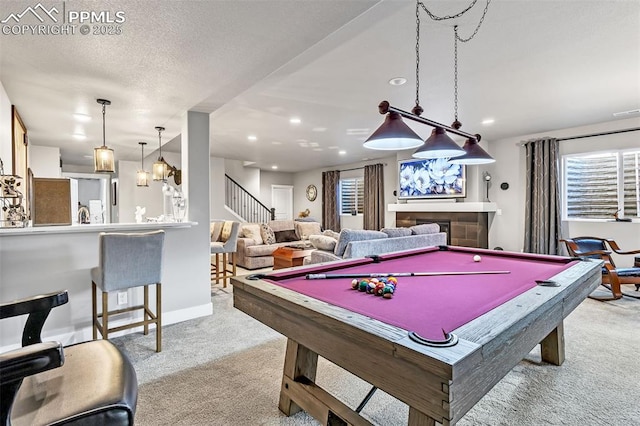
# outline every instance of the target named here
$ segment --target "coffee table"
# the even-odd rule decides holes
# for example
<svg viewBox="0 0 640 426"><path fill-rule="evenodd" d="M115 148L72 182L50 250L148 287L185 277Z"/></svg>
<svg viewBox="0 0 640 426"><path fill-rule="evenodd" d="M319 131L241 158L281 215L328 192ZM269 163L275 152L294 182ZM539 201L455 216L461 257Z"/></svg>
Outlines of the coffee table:
<svg viewBox="0 0 640 426"><path fill-rule="evenodd" d="M310 255L314 248L310 247L283 246L278 248L272 253L274 260L273 270L298 266L302 266L304 258Z"/></svg>

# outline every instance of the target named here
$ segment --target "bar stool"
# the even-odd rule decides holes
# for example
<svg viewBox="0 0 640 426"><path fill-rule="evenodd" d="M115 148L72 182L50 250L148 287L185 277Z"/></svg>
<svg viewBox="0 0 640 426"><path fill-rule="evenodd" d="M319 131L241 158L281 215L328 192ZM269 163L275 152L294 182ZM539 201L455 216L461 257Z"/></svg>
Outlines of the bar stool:
<svg viewBox="0 0 640 426"><path fill-rule="evenodd" d="M93 340L97 339L97 331L106 340L111 333L140 326L144 326L144 335L148 334L149 324L156 324L156 352L161 352L161 275L164 238L165 234L163 230L144 233L99 233L99 266L91 269L92 287L93 322ZM124 290L144 286L144 304L110 311L108 307L108 292ZM110 316L139 310L143 310L143 320L115 327L109 328ZM149 307L149 285L155 285L156 293L155 315ZM98 314L97 307L97 290L98 286L102 293L102 311Z"/></svg>
<svg viewBox="0 0 640 426"><path fill-rule="evenodd" d="M217 285L222 277L223 282L223 287L227 288L227 279L236 276L237 271L235 254L237 250L237 244L239 229L239 222L234 222L228 221L223 224L219 239L219 241L212 241L210 244L210 251L212 255L215 254L215 261L211 265L211 271L212 279L215 272L215 282ZM228 269L227 265L230 260L232 262L232 270ZM229 260L228 255L232 256Z"/></svg>

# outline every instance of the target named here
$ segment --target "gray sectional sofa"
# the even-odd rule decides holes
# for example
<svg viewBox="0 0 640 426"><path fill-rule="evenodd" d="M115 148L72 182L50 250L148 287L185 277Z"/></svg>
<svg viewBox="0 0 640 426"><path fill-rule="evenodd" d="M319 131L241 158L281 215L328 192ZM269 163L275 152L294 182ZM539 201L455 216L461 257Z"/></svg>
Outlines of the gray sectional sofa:
<svg viewBox="0 0 640 426"><path fill-rule="evenodd" d="M327 245L328 239L323 236L310 236L310 242L319 248L313 251L310 256L305 259L305 264L312 264L367 256L425 247L443 245L447 244L447 236L446 232L440 232L438 224L426 224L408 228L385 228L380 231L373 231L351 230L345 229L341 231L333 249L329 250L332 245Z"/></svg>

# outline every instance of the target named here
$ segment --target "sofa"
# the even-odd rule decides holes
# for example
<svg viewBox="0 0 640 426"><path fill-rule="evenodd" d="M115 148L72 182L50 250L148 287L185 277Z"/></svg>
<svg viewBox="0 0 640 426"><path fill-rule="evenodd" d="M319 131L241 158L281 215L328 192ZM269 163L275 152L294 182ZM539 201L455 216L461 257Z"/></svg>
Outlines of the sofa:
<svg viewBox="0 0 640 426"><path fill-rule="evenodd" d="M340 233L333 237L322 235L312 235L309 239L311 243L316 249L305 259L304 264L312 264L367 256L425 247L443 245L447 245L447 234L441 231L438 224L422 224L407 228L384 228L380 231L342 229Z"/></svg>
<svg viewBox="0 0 640 426"><path fill-rule="evenodd" d="M242 223L237 244L236 261L237 265L250 270L269 267L273 266L273 258L272 254L278 247L291 245L311 247L308 241L310 236L322 234L320 222L286 220L275 220L265 223Z"/></svg>

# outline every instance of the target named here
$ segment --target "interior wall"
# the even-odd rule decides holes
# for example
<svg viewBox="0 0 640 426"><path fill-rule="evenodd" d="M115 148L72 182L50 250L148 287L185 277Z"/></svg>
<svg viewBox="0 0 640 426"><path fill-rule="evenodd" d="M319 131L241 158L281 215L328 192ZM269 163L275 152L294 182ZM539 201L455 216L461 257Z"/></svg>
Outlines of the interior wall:
<svg viewBox="0 0 640 426"><path fill-rule="evenodd" d="M12 136L11 125L12 121L11 106L11 102L3 86L0 80L0 159L2 160L5 174L12 174Z"/></svg>
<svg viewBox="0 0 640 426"><path fill-rule="evenodd" d="M322 172L332 170L342 170L340 176L342 178L364 176L364 165L381 163L385 164L384 171L384 181L385 205L396 202L396 198L393 193L397 186L397 157L393 156L380 159L360 162L343 165L336 167L321 168L297 173L294 174L294 212L299 212L309 208L311 217L322 222ZM345 229L363 229L363 219L362 215L351 216L343 214L340 218L341 228ZM306 189L309 184L314 184L318 190L318 195L315 201L312 202L306 199ZM385 214L385 227L393 227L395 224L395 214L386 209ZM358 170L346 171L348 169L356 169Z"/></svg>
<svg viewBox="0 0 640 426"><path fill-rule="evenodd" d="M524 224L526 195L525 150L519 143L528 140L548 136L560 138L636 127L640 127L640 118L625 119L591 125L520 136L491 142L490 153L497 161L490 166L494 184L490 189L490 197L498 206L502 214L492 215L489 234L489 247L502 246L505 250L522 251L524 244ZM615 239L622 247L630 250L640 248L640 222L626 223L590 220L590 221L567 221L568 236L597 236ZM640 132L629 132L620 134L564 141L560 142L560 155L603 150L639 148ZM500 182L509 182L509 189L505 191L500 189Z"/></svg>
<svg viewBox="0 0 640 426"><path fill-rule="evenodd" d="M257 197L263 204L269 208L272 208L272 185L294 185L294 178L293 173L262 171L260 173L260 191ZM297 217L298 211L293 210L294 218ZM301 189L296 189L294 186L294 194L296 190L300 191Z"/></svg>
<svg viewBox="0 0 640 426"><path fill-rule="evenodd" d="M224 161L224 169L227 175L228 175L246 190L255 196L260 193L260 169L252 167L244 167L243 161L226 159Z"/></svg>
<svg viewBox="0 0 640 426"><path fill-rule="evenodd" d="M58 178L61 176L60 160L60 148L56 147L46 147L29 144L28 149L28 165L31 169L35 177Z"/></svg>

